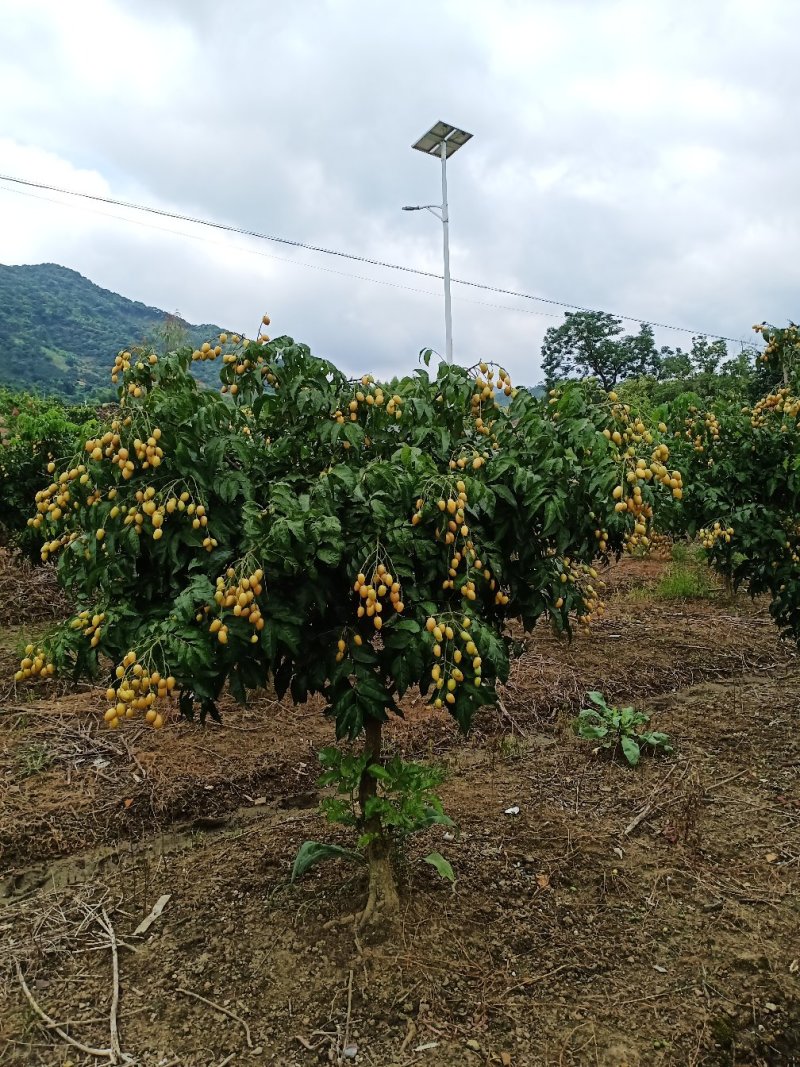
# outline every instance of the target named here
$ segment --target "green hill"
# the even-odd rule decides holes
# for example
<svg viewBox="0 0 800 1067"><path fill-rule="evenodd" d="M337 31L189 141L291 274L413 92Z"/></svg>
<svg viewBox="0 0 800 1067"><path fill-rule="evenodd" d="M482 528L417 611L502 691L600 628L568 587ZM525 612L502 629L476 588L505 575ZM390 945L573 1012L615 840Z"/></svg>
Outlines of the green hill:
<svg viewBox="0 0 800 1067"><path fill-rule="evenodd" d="M195 326L165 312L103 289L73 270L54 264L8 266L0 264L0 385L64 396L75 400L109 396L111 388L109 374L114 355L122 348L151 340L160 349L157 337L168 322L171 335L178 333L184 343L197 345L220 334L221 327L210 324ZM197 364L199 378L211 383L219 372L214 364Z"/></svg>

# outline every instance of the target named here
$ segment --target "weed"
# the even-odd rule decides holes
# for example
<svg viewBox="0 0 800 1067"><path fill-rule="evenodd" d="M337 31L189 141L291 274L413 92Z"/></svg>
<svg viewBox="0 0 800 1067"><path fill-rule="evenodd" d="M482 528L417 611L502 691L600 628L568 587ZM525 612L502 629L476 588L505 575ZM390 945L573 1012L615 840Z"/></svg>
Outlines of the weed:
<svg viewBox="0 0 800 1067"><path fill-rule="evenodd" d="M706 599L717 590L706 569L681 562L672 564L653 592L657 598L667 600L696 599Z"/></svg>
<svg viewBox="0 0 800 1067"><path fill-rule="evenodd" d="M689 558L689 547L686 542L679 542L677 541L672 544L671 551L671 557L674 562L685 563Z"/></svg>
<svg viewBox="0 0 800 1067"><path fill-rule="evenodd" d="M503 736L498 745L500 753L503 758L516 760L522 758L526 751L528 746L522 739L512 734Z"/></svg>
<svg viewBox="0 0 800 1067"><path fill-rule="evenodd" d="M602 693L596 691L586 694L594 707L581 710L574 724L576 732L583 739L599 741L599 747L616 750L618 744L631 767L639 762L642 748L646 746L658 752L669 753L673 751L669 736L664 733L641 730L649 721L650 716L631 707L619 708L608 705Z"/></svg>
<svg viewBox="0 0 800 1067"><path fill-rule="evenodd" d="M25 778L33 776L40 773L53 763L54 757L46 745L40 742L32 742L21 750L17 757L18 776Z"/></svg>

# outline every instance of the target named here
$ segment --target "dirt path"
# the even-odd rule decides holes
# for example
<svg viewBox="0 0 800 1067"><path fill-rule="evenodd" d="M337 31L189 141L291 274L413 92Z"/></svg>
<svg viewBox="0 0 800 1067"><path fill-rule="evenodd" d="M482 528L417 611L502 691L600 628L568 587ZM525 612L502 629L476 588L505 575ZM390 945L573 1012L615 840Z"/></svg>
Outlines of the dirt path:
<svg viewBox="0 0 800 1067"><path fill-rule="evenodd" d="M145 1065L361 1063L375 1065L538 1064L788 1064L800 1056L800 800L797 722L800 664L795 650L779 644L761 606L712 599L658 605L641 587L657 580L661 565L630 563L616 572L609 614L596 632L566 645L542 629L515 663L501 713L485 713L469 739L413 701L391 734L398 751L440 759L450 771L443 798L460 831L450 839L439 827L409 847L402 870L406 891L402 927L392 937L356 936L351 917L364 900L363 874L336 864L287 885L292 858L303 839L335 837L317 816L315 751L331 737L317 707L292 709L266 697L219 728L177 724L159 736L136 730L110 734L101 728L102 695L92 691L27 702L9 693L0 720L0 978L0 1064L100 1063L44 1033L21 992L13 961L23 964L34 998L87 1045L107 1046L112 956L97 917L104 906L119 939L121 1047ZM569 729L571 716L590 687L646 708L677 743L674 758L646 760L634 771L597 755ZM453 889L420 859L434 847L447 856L458 875ZM132 932L162 893L171 895L163 914L142 938ZM243 1024L199 1001L194 992L248 1022L252 1049Z"/></svg>

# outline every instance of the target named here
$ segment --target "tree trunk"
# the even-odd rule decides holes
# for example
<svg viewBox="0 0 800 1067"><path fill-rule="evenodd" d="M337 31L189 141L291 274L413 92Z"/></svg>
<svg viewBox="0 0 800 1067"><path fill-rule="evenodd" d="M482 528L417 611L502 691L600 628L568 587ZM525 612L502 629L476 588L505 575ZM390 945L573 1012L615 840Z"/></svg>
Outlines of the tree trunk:
<svg viewBox="0 0 800 1067"><path fill-rule="evenodd" d="M391 920L399 910L399 897L390 854L390 844L377 817L373 817L364 821L365 832L372 834L373 838L367 848L367 858L369 870L369 893L367 903L359 923L359 926L378 919ZM380 762L381 752L381 733L382 725L378 720L368 719L365 725L364 753L369 757L370 764ZM363 816L368 800L377 794L377 780L365 769L359 785L359 804Z"/></svg>

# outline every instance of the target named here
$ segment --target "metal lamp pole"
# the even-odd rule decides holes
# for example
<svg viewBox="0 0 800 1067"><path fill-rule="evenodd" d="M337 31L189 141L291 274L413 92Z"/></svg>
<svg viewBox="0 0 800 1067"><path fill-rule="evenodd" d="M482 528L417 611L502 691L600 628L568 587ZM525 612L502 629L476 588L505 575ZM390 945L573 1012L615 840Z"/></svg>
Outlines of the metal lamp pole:
<svg viewBox="0 0 800 1067"><path fill-rule="evenodd" d="M445 314L445 334L446 340L445 353L447 364L453 363L452 321L449 240L449 220L447 186L447 160L446 141L442 140L441 145L442 187L442 212L441 216L443 227L444 286Z"/></svg>
<svg viewBox="0 0 800 1067"><path fill-rule="evenodd" d="M453 363L451 291L449 237L449 213L447 187L447 159L468 141L473 135L440 121L412 146L413 148L423 152L427 155L439 156L441 160L442 176L442 205L405 206L402 210L409 211L428 210L442 221L443 229L444 285L445 311L445 358L448 363Z"/></svg>

